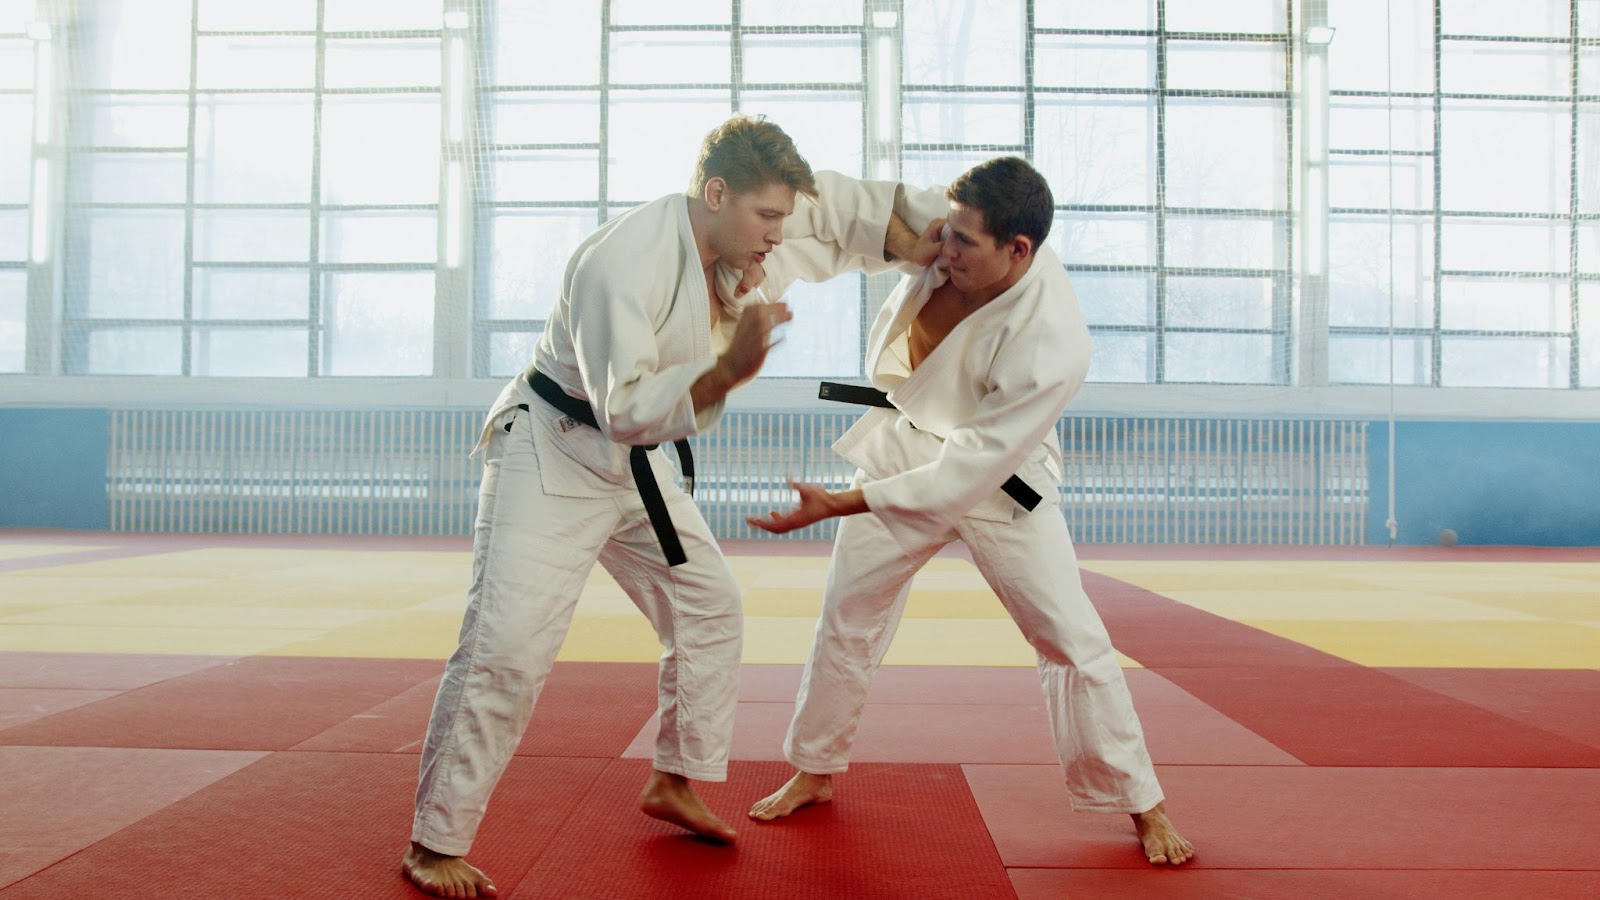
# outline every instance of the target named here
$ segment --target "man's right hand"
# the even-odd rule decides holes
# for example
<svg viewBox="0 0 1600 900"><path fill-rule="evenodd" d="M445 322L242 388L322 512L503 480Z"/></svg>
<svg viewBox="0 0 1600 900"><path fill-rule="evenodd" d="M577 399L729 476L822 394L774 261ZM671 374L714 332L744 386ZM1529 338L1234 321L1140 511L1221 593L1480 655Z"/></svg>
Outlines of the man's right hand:
<svg viewBox="0 0 1600 900"><path fill-rule="evenodd" d="M915 245L910 249L908 259L920 266L928 266L933 264L943 250L946 233L947 220L943 218L935 218L918 238Z"/></svg>
<svg viewBox="0 0 1600 900"><path fill-rule="evenodd" d="M891 218L886 234L885 245L886 259L894 258L909 262L921 267L932 265L938 258L944 247L944 232L947 220L943 218L934 219L920 235L916 233L895 213Z"/></svg>

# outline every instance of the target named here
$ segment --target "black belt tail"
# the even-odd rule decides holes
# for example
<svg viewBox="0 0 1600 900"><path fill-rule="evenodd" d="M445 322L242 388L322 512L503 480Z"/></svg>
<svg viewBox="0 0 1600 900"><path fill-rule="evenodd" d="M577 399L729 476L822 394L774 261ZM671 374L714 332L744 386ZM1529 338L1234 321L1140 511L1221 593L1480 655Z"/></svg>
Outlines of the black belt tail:
<svg viewBox="0 0 1600 900"><path fill-rule="evenodd" d="M647 447L633 446L630 452L630 465L640 496L669 567L677 566L688 561L683 549L648 458Z"/></svg>

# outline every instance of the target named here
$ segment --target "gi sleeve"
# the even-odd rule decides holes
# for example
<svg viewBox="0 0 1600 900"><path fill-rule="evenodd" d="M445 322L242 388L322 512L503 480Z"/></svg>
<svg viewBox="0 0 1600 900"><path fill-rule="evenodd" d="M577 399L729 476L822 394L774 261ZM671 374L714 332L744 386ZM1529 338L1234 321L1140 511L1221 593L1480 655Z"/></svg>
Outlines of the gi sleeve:
<svg viewBox="0 0 1600 900"><path fill-rule="evenodd" d="M895 211L912 230L920 234L935 219L949 217L949 203L944 185L925 188L917 188L902 186L896 197Z"/></svg>
<svg viewBox="0 0 1600 900"><path fill-rule="evenodd" d="M974 414L945 437L938 456L931 462L863 486L865 499L904 550L912 553L944 538L968 512L999 489L1049 434L1087 375L1090 354L1086 332L1079 336L1050 329L1032 329L1029 322L1011 323L1012 332L1001 343L988 371L987 392Z"/></svg>
<svg viewBox="0 0 1600 900"><path fill-rule="evenodd" d="M795 281L821 282L851 271L880 272L890 269L894 263L884 259L883 251L891 214L897 210L896 198L902 193L898 183L855 179L833 171L816 172L819 199L814 201L803 195L797 198L795 213L784 221L784 239L763 264L767 280L762 288L770 299L779 299Z"/></svg>
<svg viewBox="0 0 1600 900"><path fill-rule="evenodd" d="M778 300L796 280L819 283L852 271L875 274L893 269L916 275L923 268L907 261L883 258L890 213L896 214L919 235L933 219L949 215L943 187L910 188L898 183L856 179L837 172L823 170L816 173L820 199L798 198L796 212L785 221L784 242L762 264L767 276L762 289L769 299ZM719 289L725 301L733 296L743 272L718 266ZM749 298L728 305L736 311Z"/></svg>

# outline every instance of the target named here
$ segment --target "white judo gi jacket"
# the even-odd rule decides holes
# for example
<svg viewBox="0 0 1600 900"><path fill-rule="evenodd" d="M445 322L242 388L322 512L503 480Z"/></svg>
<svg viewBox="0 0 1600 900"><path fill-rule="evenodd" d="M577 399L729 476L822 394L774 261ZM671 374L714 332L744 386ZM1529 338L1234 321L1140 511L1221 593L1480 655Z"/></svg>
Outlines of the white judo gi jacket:
<svg viewBox="0 0 1600 900"><path fill-rule="evenodd" d="M1090 360L1090 334L1061 260L1044 244L1020 282L961 321L913 372L909 362L908 332L919 311L947 276L938 264L922 269L912 267L878 312L868 337L866 371L874 387L886 392L895 409L871 408L835 444L836 451L870 477L863 488L867 501L909 555L945 539L964 516L1004 522L1025 511L999 487L1014 473L1043 497L1043 504L1057 505L1063 474L1056 424L1087 376ZM934 189L900 197L896 211L916 231L949 211L942 190ZM780 291L791 272L768 265L769 281Z"/></svg>
<svg viewBox="0 0 1600 900"><path fill-rule="evenodd" d="M1056 423L1086 378L1090 360L1090 335L1063 265L1047 244L1036 248L1034 262L1018 283L962 320L913 371L908 360L908 332L917 314L947 274L935 265L902 282L879 312L868 338L867 370L874 386L885 391L897 409L870 409L835 445L837 451L872 478L863 488L868 506L879 514L902 547L912 552L944 538L964 516L1004 522L1025 511L999 487L1014 473L1045 498L1044 502L1056 506L1063 475Z"/></svg>
<svg viewBox="0 0 1600 900"><path fill-rule="evenodd" d="M545 491L559 496L602 497L635 490L628 459L630 446L666 443L707 430L722 416L723 401L695 413L689 388L713 366L745 303L759 302L754 291L739 299L732 295L742 273L718 265L718 299L725 312L718 336L713 334L706 288L688 215L688 197L679 193L641 206L599 227L573 254L563 279L561 296L534 351L533 367L594 408L600 429L587 428L568 419L535 418L535 436ZM822 281L851 270L883 271L892 265L883 259L884 238L899 187L895 182L860 181L834 172L815 173L821 203L798 195L795 213L784 221L784 241L769 255L763 267L782 272L785 287L794 280ZM542 403L521 375L506 386L485 419L484 436L499 418L520 404ZM658 478L670 479L675 469L660 450L650 453ZM676 242L661 241L663 234L677 234Z"/></svg>

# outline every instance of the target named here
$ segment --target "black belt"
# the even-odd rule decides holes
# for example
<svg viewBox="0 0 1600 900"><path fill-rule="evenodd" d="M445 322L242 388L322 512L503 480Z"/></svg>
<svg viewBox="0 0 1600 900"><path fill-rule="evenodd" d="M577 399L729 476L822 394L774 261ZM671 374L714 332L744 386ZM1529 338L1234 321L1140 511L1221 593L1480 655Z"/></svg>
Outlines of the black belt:
<svg viewBox="0 0 1600 900"><path fill-rule="evenodd" d="M885 408L896 408L888 399L885 392L869 387L824 381L820 383L818 397L825 400ZM1000 488L1026 510L1032 512L1042 500L1042 496L1016 475L1012 474Z"/></svg>
<svg viewBox="0 0 1600 900"><path fill-rule="evenodd" d="M630 466L640 496L669 566L676 566L688 561L646 454L660 445L632 446L630 453ZM566 415L587 426L599 429L594 411L588 403L568 395L552 379L535 369L526 379L537 395ZM687 491L692 495L694 484L694 468L691 448L686 438L673 442L678 454ZM519 408L526 410L528 406L519 404Z"/></svg>

